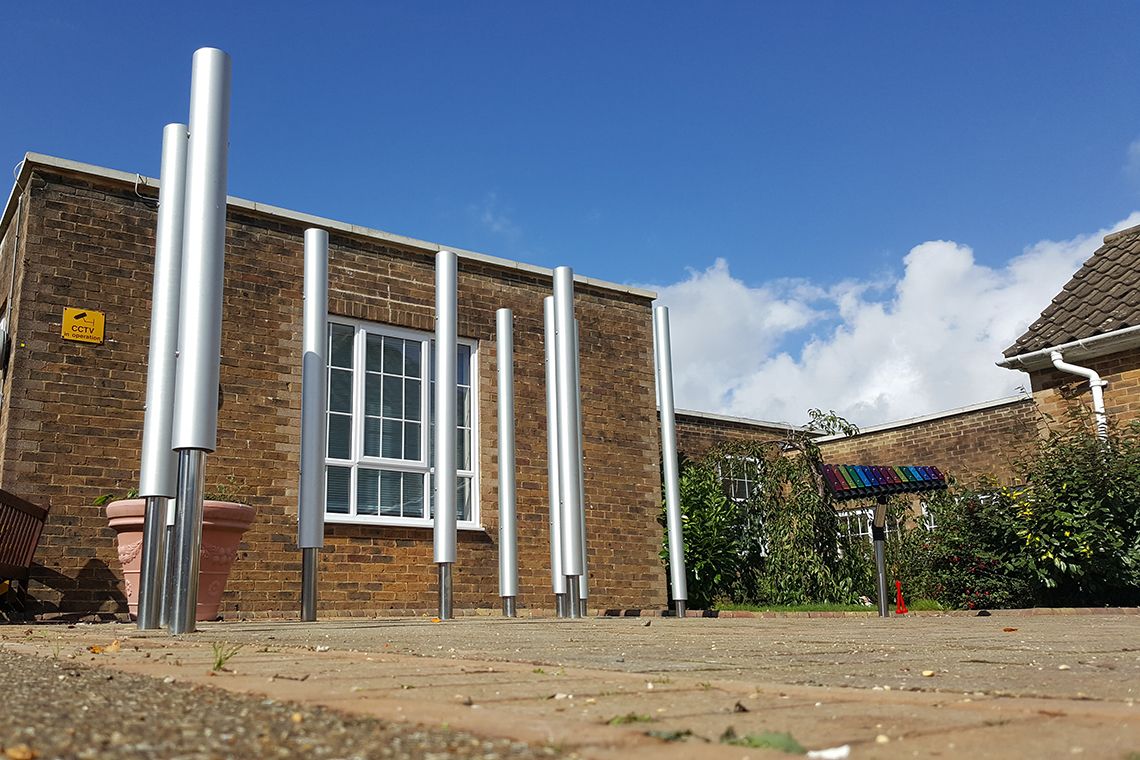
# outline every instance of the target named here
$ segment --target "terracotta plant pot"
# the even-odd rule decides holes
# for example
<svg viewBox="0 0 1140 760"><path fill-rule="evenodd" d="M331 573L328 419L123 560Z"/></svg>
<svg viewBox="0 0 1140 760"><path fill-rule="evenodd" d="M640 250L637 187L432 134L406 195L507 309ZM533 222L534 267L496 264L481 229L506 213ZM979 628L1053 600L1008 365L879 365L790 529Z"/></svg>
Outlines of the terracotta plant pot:
<svg viewBox="0 0 1140 760"><path fill-rule="evenodd" d="M252 506L231 502L205 500L204 505L203 534L200 554L199 587L196 614L196 621L214 620L217 616L222 596L243 535L252 523L256 511ZM117 532L119 558L131 617L137 617L138 593L145 505L145 499L127 499L108 503L106 510L109 526Z"/></svg>

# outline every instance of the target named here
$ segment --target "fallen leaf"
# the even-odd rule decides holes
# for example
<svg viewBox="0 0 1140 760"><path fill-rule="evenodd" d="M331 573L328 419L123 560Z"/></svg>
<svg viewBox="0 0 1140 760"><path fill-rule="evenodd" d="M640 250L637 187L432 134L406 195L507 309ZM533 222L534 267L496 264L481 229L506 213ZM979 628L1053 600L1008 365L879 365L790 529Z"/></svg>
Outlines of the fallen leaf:
<svg viewBox="0 0 1140 760"><path fill-rule="evenodd" d="M103 646L97 645L91 645L87 647L88 651L94 654L102 654L104 650Z"/></svg>
<svg viewBox="0 0 1140 760"><path fill-rule="evenodd" d="M106 652L111 653L116 653L120 651L120 641L117 639L111 642L105 649Z"/></svg>
<svg viewBox="0 0 1140 760"><path fill-rule="evenodd" d="M303 715L299 712L293 712L290 717L291 722L295 724L299 724L304 720Z"/></svg>
<svg viewBox="0 0 1140 760"><path fill-rule="evenodd" d="M740 702L738 700L733 707L733 713L744 713L749 712L749 709Z"/></svg>
<svg viewBox="0 0 1140 760"><path fill-rule="evenodd" d="M430 619L432 623L440 623L441 619L438 617L434 617Z"/></svg>
<svg viewBox="0 0 1140 760"><path fill-rule="evenodd" d="M922 671L922 676L925 677L932 677L935 675L935 671L931 670L926 670Z"/></svg>
<svg viewBox="0 0 1140 760"><path fill-rule="evenodd" d="M1014 627L1004 627L1002 632L1014 632L1018 630L1018 628Z"/></svg>
<svg viewBox="0 0 1140 760"><path fill-rule="evenodd" d="M20 744L4 749L5 757L9 760L33 760L38 757L38 753L26 744Z"/></svg>

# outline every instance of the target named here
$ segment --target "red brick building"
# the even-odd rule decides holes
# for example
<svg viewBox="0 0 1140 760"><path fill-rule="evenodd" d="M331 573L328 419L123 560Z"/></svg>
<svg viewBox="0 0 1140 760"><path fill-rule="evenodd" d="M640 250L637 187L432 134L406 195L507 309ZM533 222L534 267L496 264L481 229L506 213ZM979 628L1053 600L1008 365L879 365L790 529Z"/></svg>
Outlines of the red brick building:
<svg viewBox="0 0 1140 760"><path fill-rule="evenodd" d="M326 545L320 556L321 614L366 615L435 608L431 521L426 514L430 352L434 310L434 255L438 245L231 198L228 207L218 448L207 464L207 491L224 485L258 510L230 578L222 612L230 617L298 613L300 554L295 545L299 450L303 230L318 226L330 232L330 435ZM124 613L114 538L96 498L138 486L158 182L129 174L30 153L0 219L0 299L12 340L0 409L0 487L51 509L31 577L32 613ZM456 611L498 608L495 309L514 309L520 609L551 609L549 557L542 298L552 292L550 270L458 250L461 359L459 552L453 575ZM659 433L655 409L650 292L578 277L575 304L581 332L581 373L591 608L661 607L666 603L660 539ZM96 345L61 338L64 308L103 312L106 338Z"/></svg>

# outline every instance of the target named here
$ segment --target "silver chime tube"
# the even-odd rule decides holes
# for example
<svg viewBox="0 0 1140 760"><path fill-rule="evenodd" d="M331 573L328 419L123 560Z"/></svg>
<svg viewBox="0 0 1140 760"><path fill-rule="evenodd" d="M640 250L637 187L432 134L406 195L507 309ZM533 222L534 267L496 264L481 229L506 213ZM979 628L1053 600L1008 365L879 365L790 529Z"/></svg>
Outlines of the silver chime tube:
<svg viewBox="0 0 1140 760"><path fill-rule="evenodd" d="M222 318L228 134L230 102L231 60L225 52L212 48L201 48L194 53L191 91L179 331L172 446L179 452L178 508L174 548L176 573L169 621L172 634L195 630L205 456L216 448Z"/></svg>
<svg viewBox="0 0 1140 760"><path fill-rule="evenodd" d="M327 370L328 233L321 229L306 229L304 236L304 279L301 444L298 513L298 545L302 551L301 620L316 621L317 567L318 552L324 545L325 458L327 430L326 414Z"/></svg>
<svg viewBox="0 0 1140 760"><path fill-rule="evenodd" d="M582 463L579 467L579 490L581 505L579 511L581 562L582 573L579 579L578 590L579 612L582 617L588 616L589 581L589 566L587 550L586 505L585 476L583 434L584 418L582 412L580 372L580 326L577 319L574 324L574 395L577 400L578 432L578 446L582 456Z"/></svg>
<svg viewBox="0 0 1140 760"><path fill-rule="evenodd" d="M556 604L557 617L566 617L566 579L562 565L561 504L559 487L558 424L556 335L554 311L554 297L544 297L544 329L547 435L547 449L550 543L552 586Z"/></svg>
<svg viewBox="0 0 1140 760"><path fill-rule="evenodd" d="M452 618L452 592L451 571L456 559L457 529L457 492L456 432L457 400L457 257L453 252L441 251L436 254L435 416L435 463L434 560L439 566L439 617L443 620Z"/></svg>
<svg viewBox="0 0 1140 760"><path fill-rule="evenodd" d="M556 337L556 384L558 397L559 485L561 501L562 557L563 571L567 578L568 609L571 617L580 617L579 582L582 572L581 492L581 454L578 437L578 400L576 396L574 348L575 342L573 272L569 267L561 266L554 270L554 302Z"/></svg>
<svg viewBox="0 0 1140 760"><path fill-rule="evenodd" d="M659 306L654 309L654 336L658 397L659 402L666 508L671 589L676 616L684 618L687 600L687 586L680 496L671 353L671 342L668 307Z"/></svg>
<svg viewBox="0 0 1140 760"><path fill-rule="evenodd" d="M498 369L499 516L499 589L503 604L504 616L515 617L518 591L518 556L517 551L515 430L513 364L513 314L510 308L501 308L496 311L496 330Z"/></svg>
<svg viewBox="0 0 1140 760"><path fill-rule="evenodd" d="M186 124L167 124L163 131L158 213L153 281L147 378L147 395L144 419L139 496L146 500L139 587L137 626L144 631L161 627L163 593L165 585L165 545L166 501L177 494L177 456L171 448L177 350L188 134Z"/></svg>

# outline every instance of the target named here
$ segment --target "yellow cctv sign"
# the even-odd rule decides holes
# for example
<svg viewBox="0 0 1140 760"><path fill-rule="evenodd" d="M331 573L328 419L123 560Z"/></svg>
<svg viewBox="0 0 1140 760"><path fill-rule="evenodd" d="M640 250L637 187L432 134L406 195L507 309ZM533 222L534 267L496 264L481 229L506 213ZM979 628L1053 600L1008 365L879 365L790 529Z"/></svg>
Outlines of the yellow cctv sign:
<svg viewBox="0 0 1140 760"><path fill-rule="evenodd" d="M64 339L88 343L101 344L104 340L104 316L102 312L87 309L71 308L65 308L62 323L61 334Z"/></svg>

